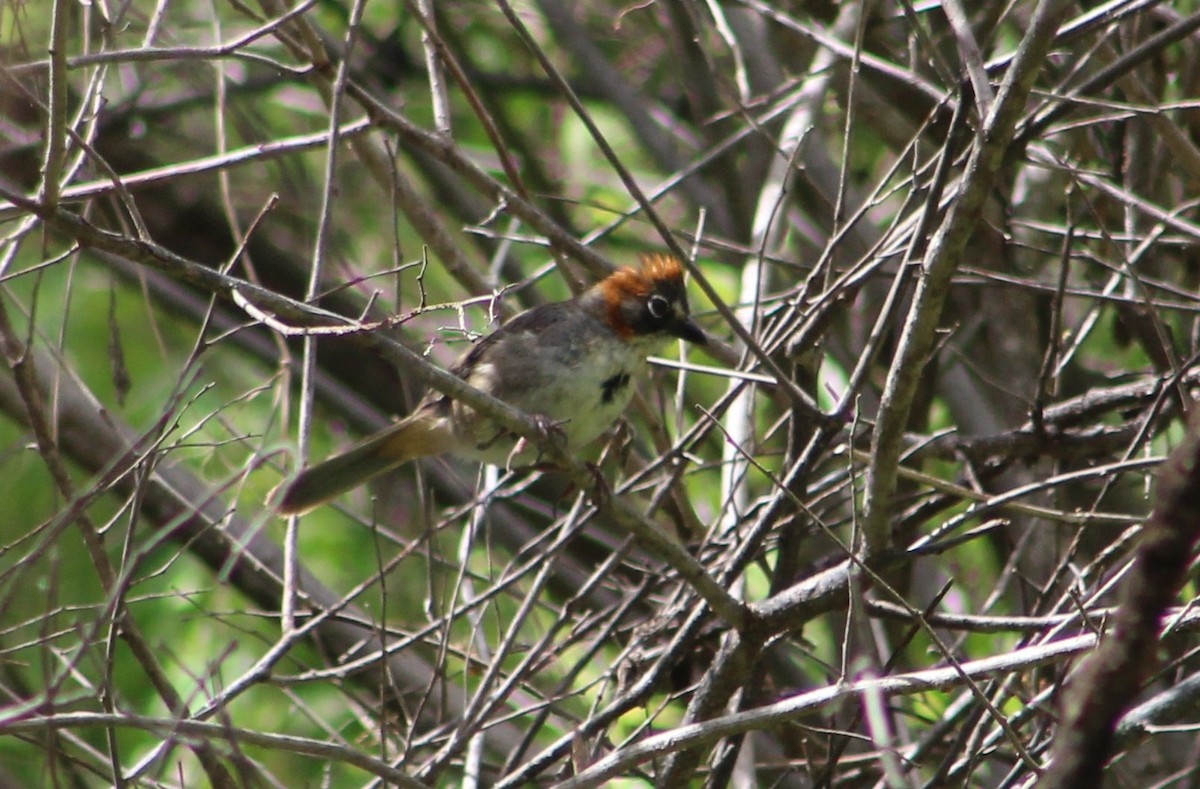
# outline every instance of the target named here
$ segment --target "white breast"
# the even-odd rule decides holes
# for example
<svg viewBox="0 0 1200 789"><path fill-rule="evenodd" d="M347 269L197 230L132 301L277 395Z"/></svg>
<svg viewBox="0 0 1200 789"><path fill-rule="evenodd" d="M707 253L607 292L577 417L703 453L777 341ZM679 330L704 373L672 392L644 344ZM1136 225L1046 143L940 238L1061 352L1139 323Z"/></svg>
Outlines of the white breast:
<svg viewBox="0 0 1200 789"><path fill-rule="evenodd" d="M644 348L625 342L611 332L576 326L574 331L555 337L555 342L547 343L547 336L519 333L509 336L488 361L480 363L467 378L472 385L492 393L529 414L542 416L564 431L569 449L577 450L587 446L607 430L626 409L645 366ZM514 439L489 421L456 404L454 424L465 445L458 454L488 463L512 466L527 465L537 461L537 449L528 449L513 457Z"/></svg>

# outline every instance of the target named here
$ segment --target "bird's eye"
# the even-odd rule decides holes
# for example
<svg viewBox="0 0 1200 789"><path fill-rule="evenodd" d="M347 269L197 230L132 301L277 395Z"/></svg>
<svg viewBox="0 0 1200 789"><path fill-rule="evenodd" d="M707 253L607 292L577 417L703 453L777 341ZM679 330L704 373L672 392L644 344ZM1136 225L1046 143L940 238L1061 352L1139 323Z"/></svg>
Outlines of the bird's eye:
<svg viewBox="0 0 1200 789"><path fill-rule="evenodd" d="M670 306L668 300L660 295L656 294L649 297L647 304L648 310L651 316L657 319L663 319L667 317L670 311Z"/></svg>

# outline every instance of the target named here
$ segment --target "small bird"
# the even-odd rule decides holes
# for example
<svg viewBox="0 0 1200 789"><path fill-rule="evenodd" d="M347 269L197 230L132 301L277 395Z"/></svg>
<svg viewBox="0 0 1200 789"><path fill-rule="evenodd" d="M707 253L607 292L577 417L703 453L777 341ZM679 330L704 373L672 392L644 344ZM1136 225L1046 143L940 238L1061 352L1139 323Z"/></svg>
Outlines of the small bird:
<svg viewBox="0 0 1200 789"><path fill-rule="evenodd" d="M690 317L680 261L666 254L643 255L640 268L624 267L571 300L539 306L518 316L472 346L450 370L467 383L562 431L568 449L579 449L599 437L624 412L634 393L632 382L645 369L647 357L672 337L706 345L707 335ZM492 464L518 466L536 461L536 450L473 409L439 392L429 391L409 416L356 444L344 452L304 470L287 486L277 509L284 515L303 513L410 460L445 454Z"/></svg>

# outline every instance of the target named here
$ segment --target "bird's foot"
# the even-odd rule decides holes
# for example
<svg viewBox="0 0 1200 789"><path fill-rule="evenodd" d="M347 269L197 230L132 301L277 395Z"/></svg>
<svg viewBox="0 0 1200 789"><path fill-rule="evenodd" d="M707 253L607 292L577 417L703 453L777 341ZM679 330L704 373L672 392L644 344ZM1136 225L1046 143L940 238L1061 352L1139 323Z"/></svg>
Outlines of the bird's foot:
<svg viewBox="0 0 1200 789"><path fill-rule="evenodd" d="M553 447L556 452L565 454L567 450L567 436L562 426L567 422L556 422L541 414L535 414L531 416L535 423L538 434L537 459L533 464L525 464L536 467L542 465L542 457L545 453L543 447ZM527 453L530 448L528 439L522 436L515 444L510 457L510 467L515 459Z"/></svg>
<svg viewBox="0 0 1200 789"><path fill-rule="evenodd" d="M598 464L591 462L586 462L584 465L591 474L594 481L591 492L592 499L597 508L602 508L607 502L612 495L613 491L607 480L604 476Z"/></svg>

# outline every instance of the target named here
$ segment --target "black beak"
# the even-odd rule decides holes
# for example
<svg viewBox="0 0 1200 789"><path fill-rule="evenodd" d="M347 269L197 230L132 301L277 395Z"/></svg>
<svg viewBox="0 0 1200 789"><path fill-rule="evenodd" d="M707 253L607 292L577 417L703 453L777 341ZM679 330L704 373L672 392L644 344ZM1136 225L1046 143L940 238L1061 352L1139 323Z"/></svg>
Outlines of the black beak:
<svg viewBox="0 0 1200 789"><path fill-rule="evenodd" d="M708 342L708 338L705 332L691 317L686 317L677 322L672 333L676 336L684 340L700 345L706 345Z"/></svg>

